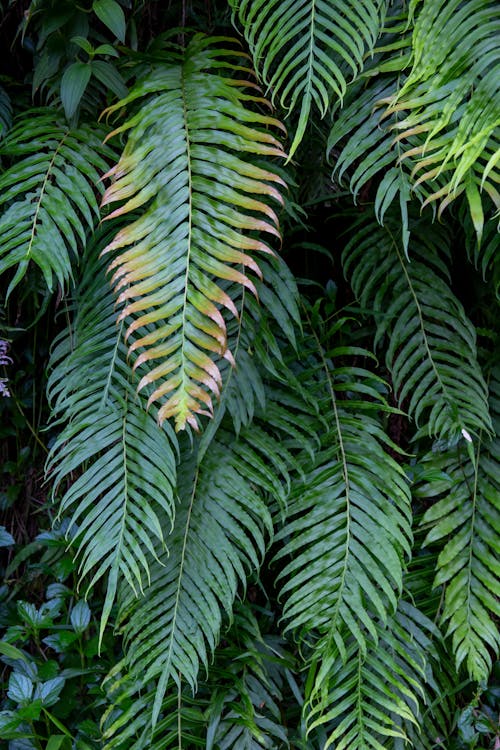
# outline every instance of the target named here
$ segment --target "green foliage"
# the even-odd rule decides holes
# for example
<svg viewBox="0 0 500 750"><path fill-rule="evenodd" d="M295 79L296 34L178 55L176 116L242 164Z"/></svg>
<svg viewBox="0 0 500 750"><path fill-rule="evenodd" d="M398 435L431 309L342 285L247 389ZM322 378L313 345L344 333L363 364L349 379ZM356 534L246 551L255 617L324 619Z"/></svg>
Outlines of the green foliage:
<svg viewBox="0 0 500 750"><path fill-rule="evenodd" d="M242 26L256 66L274 99L278 98L282 107L288 110L299 109L299 117L290 151L291 158L303 137L314 105L324 117L335 95L342 101L349 81L357 76L363 67L364 55L372 50L379 32L385 5L379 0L368 0L360 5L348 2L331 3L322 1L305 3L296 1L230 0L235 17Z"/></svg>
<svg viewBox="0 0 500 750"><path fill-rule="evenodd" d="M4 281L0 322L0 545L5 583L0 589L2 684L0 734L11 750L164 750L175 748L306 750L460 750L498 745L498 531L499 527L498 234L498 11L492 0L318 1L222 0L162 3L109 0L33 0L0 6L0 44L11 53L0 61L0 272Z"/></svg>
<svg viewBox="0 0 500 750"><path fill-rule="evenodd" d="M232 360L221 306L238 316L233 300L213 279L225 279L242 284L256 294L254 283L238 268L248 268L259 276L259 267L247 251L272 253L266 242L243 238L242 230L263 232L278 236L278 216L260 197L282 201L279 191L268 182L283 184L278 175L249 163L249 156L283 156L279 142L263 128L278 124L275 119L250 111L248 103L262 103L260 98L244 92L245 82L235 76L252 76L252 71L229 61L230 51L210 48L208 40L200 36L191 42L182 65L164 66L139 82L127 98L110 108L111 112L142 99L138 112L115 132L129 132L126 147L118 164L106 175L116 178L103 197L103 204L126 200L110 216L119 216L141 208L141 216L122 229L104 251L123 250L111 265L118 303L124 305L120 318L137 314L125 333L132 353L141 350L133 368L159 360L163 360L142 376L138 390L153 382L156 386L147 403L160 401L159 422L174 417L177 430L189 425L199 430L197 415L212 415L212 398L220 396L221 374L210 354ZM231 71L233 77L220 76L221 69ZM164 132L172 133L166 147ZM163 206L170 205L168 221ZM156 323L153 331L147 328L148 323Z"/></svg>
<svg viewBox="0 0 500 750"><path fill-rule="evenodd" d="M71 130L62 122L54 121L53 111L41 109L27 114L23 113L2 143L0 154L13 163L0 177L0 205L3 209L0 224L2 243L0 254L0 273L15 266L15 273L9 285L7 297L26 274L30 262L34 263L42 270L48 289L53 290L54 278L64 288L73 276L72 268L82 246L99 222L98 196L101 191L100 176L113 152L102 144L103 130L87 127Z"/></svg>
<svg viewBox="0 0 500 750"><path fill-rule="evenodd" d="M450 277L446 264L450 240L446 233L436 229L431 237L426 236L425 223L410 223L413 237L411 258L408 262L400 245L397 227L391 220L382 228L372 221L360 223L360 228L349 241L343 253L344 270L361 305L372 310L377 322L375 345L386 339L386 363L391 375L396 396L420 428L418 435L426 432L437 439L454 442L460 439L471 442L471 435L492 430L487 398L487 389L477 359L475 330L449 286Z"/></svg>

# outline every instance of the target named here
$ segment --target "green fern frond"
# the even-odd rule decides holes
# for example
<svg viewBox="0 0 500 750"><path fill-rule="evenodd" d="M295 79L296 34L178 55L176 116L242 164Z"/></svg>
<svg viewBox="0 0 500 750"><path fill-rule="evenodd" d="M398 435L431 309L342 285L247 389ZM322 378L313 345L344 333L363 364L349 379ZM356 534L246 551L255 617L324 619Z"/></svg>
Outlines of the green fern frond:
<svg viewBox="0 0 500 750"><path fill-rule="evenodd" d="M500 57L496 43L500 29L500 20L497 3L492 0L440 0L424 3L413 0L410 11L417 11L413 31L413 52L412 67L407 79L388 107L388 112L400 111L405 113L404 119L397 124L397 139L402 145L402 161L410 152L415 164L411 174L416 185L426 183L433 190L427 201L440 201L440 212L458 195L465 190L472 213L476 212L482 201L481 191L485 191L500 209L498 162L500 150ZM414 149L406 140L414 133L419 133L420 145ZM435 177L445 175L445 186L439 189L433 187Z"/></svg>
<svg viewBox="0 0 500 750"><path fill-rule="evenodd" d="M313 459L306 460L303 478L294 483L288 503L288 516L285 525L275 538L284 545L275 556L284 566L278 576L287 628L297 631L302 639L314 641L314 652L317 658L326 658L334 643L339 653L345 656L349 638L353 637L361 654L367 650L367 633L374 639L378 637L373 623L374 613L385 623L396 609L401 590L405 556L410 556L411 538L411 514L408 483L404 472L387 451L394 449L373 412L388 409L383 396L384 384L365 369L344 364L352 356L370 356L358 348L325 352L316 340L316 365L310 373L303 372L300 378L313 399L317 399L318 413L325 419L321 426L321 449Z"/></svg>
<svg viewBox="0 0 500 750"><path fill-rule="evenodd" d="M8 295L24 276L31 261L40 268L49 289L53 289L54 277L63 289L73 277L72 268L81 248L99 221L98 197L103 191L100 185L100 175L107 170L114 155L113 151L102 143L107 131L101 127L82 126L70 130L64 122L54 117L53 111L41 109L21 116L1 144L0 153L13 163L0 177L0 208L4 210L0 217L0 273L15 267L15 272L8 289Z"/></svg>
<svg viewBox="0 0 500 750"><path fill-rule="evenodd" d="M432 622L428 620L413 606L401 600L398 609L384 625L374 620L371 628L376 630L376 640L368 639L366 650L360 650L356 640L352 638L343 654L333 643L328 658L313 667L324 674L321 694L314 691L309 697L307 709L308 728L311 732L317 726L326 725L329 737L323 749L333 747L337 750L385 750L398 740L407 740L406 723L418 725L423 694L422 685L425 681L427 653L431 645ZM309 682L317 684L319 678L315 675Z"/></svg>
<svg viewBox="0 0 500 750"><path fill-rule="evenodd" d="M255 286L244 269L260 275L259 267L249 252L273 253L267 244L253 235L257 232L279 237L277 216L267 200L282 201L278 188L284 183L277 175L252 164L252 156L284 156L282 148L269 129L280 123L249 108L265 101L245 91L251 86L251 70L240 64L237 54L215 47L210 40L197 36L186 50L184 62L156 69L133 89L129 96L109 111L140 101L139 111L114 132L127 132L128 140L120 161L107 175L115 179L104 195L103 204L125 200L110 216L127 215L131 210L141 209L140 217L122 229L105 250L121 250L111 267L122 320L133 313L135 319L125 333L135 358L134 367L149 366L139 383L139 391L151 383L156 385L148 403L159 402L159 422L174 417L177 430L189 425L198 430L198 415L213 415L212 399L221 393L221 375L214 358L232 359L222 307L237 317L238 312L231 297L220 287L219 279L235 282L255 293Z"/></svg>
<svg viewBox="0 0 500 750"><path fill-rule="evenodd" d="M490 385L492 411L497 437L491 440L481 433L477 442L475 461L471 461L467 453L458 448L441 454L431 453L426 458L423 465L442 472L442 479L420 483L416 489L417 496L435 502L424 515L424 523L429 530L425 541L427 545L445 540L438 558L434 586L444 586L444 603L440 621L452 639L457 668L464 662L471 678L480 681L487 679L492 667L492 655L500 651L500 636L497 625L500 609L498 602L500 592L499 579L500 567L498 563L500 548L498 533L500 526L500 485L498 471L500 456L500 381L498 370L492 378Z"/></svg>
<svg viewBox="0 0 500 750"><path fill-rule="evenodd" d="M134 699L134 683L126 669L126 664L123 660L114 666L103 682L103 687L110 705L103 715L101 722L104 750L145 750L176 750L180 747L193 748L205 748L206 723L206 713L210 698L205 689L202 695L194 697L189 689L175 686L165 694L162 706L162 715L153 733L150 726L151 709L154 699L154 688L144 691Z"/></svg>
<svg viewBox="0 0 500 750"><path fill-rule="evenodd" d="M422 203L428 195L422 185L415 187L411 179L412 161L410 155L404 162L400 161L401 147L394 139L393 129L403 116L397 111L388 113L384 103L396 95L405 79L411 56L411 30L409 24L408 12L403 3L392 3L372 58L367 60L363 72L357 81L348 88L343 109L338 103L334 110L333 122L328 139L328 153L333 166L332 177L342 183L346 177L349 181L349 188L355 202L368 191L375 193L375 214L379 222L383 225L385 214L394 201L398 199L400 205L403 242L406 252L408 244L408 204L412 194ZM417 146L418 140L413 137L412 144Z"/></svg>
<svg viewBox="0 0 500 750"><path fill-rule="evenodd" d="M388 341L386 363L391 373L396 397L419 427L418 436L425 433L445 441L469 440L483 430L492 432L487 397L487 388L477 361L475 329L466 316L461 304L450 289L448 270L439 255L450 245L447 233L436 226L430 234L425 224L412 222L411 262L406 260L398 239L399 225L388 220L382 228L374 220L359 223L343 253L344 270L361 305L373 311L378 326L375 345L386 336Z"/></svg>
<svg viewBox="0 0 500 750"><path fill-rule="evenodd" d="M342 101L349 81L355 78L363 68L365 55L371 51L379 34L386 4L378 0L365 0L361 3L344 0L334 3L327 0L241 0L230 0L234 15L241 25L253 57L255 66L272 95L286 109L299 111L298 122L290 150L291 158L302 139L314 104L324 117L334 97Z"/></svg>
<svg viewBox="0 0 500 750"><path fill-rule="evenodd" d="M494 2L437 0L439 2L413 3L406 10L401 3L393 6L372 60L368 60L360 79L348 88L344 110L337 109L328 145L336 177L349 174L350 188L355 198L374 180L376 185L375 211L381 223L387 209L397 196L401 204L404 242L406 248L407 204L412 194L423 204L439 205L440 214L461 192L465 194L480 242L486 213L486 205L491 200L499 209L498 168L500 111L498 106L499 54L493 41L498 34L500 21Z"/></svg>
<svg viewBox="0 0 500 750"><path fill-rule="evenodd" d="M55 417L65 424L49 455L47 470L56 494L60 489L59 514L71 518L68 532L72 533L80 561L79 574L81 579L90 576L89 590L102 576L107 578L106 596L101 619L101 637L110 613L119 582L125 579L136 597L149 582L150 562L158 557L153 544L164 545L166 533L173 524L175 512L173 494L176 458L172 445L176 445L175 437L159 427L135 392L135 382L131 375L121 329L116 326L113 297L105 276L103 262L95 256L104 243L100 237L85 257L85 274L75 300L75 314L72 327L58 338L52 353L48 391Z"/></svg>
<svg viewBox="0 0 500 750"><path fill-rule="evenodd" d="M130 670L143 685L154 678L158 684L152 715L154 725L157 721L167 685L182 679L195 688L200 667L205 666L218 641L224 613L230 619L238 585L244 585L249 571L258 569L266 548L266 539L272 535L271 517L257 490L266 479L261 469L262 459L256 456L256 468L248 475L249 464L241 454L237 455L219 441L213 441L200 466L189 456L179 468L179 499L174 530L167 540L169 550L152 569L151 583L142 599L137 601L130 590L123 592L119 620L125 627L125 636Z"/></svg>
<svg viewBox="0 0 500 750"><path fill-rule="evenodd" d="M426 648L426 667L425 680L421 685L425 694L418 726L406 721L406 731L412 746L417 750L428 750L439 742L444 747L451 745L451 736L454 732L457 713L459 709L460 689L468 685L457 672L449 644L443 637L438 627L434 624L439 616L442 600L440 588L433 588L437 556L434 550L422 549L421 543L423 538L422 529L416 518L415 542L414 549L418 550L410 562L405 577L405 598L412 603L434 626L429 635L431 641ZM427 481L433 480L440 472L429 467L431 472L427 474ZM405 746L400 743L394 746L394 750L403 750ZM419 470L425 469L419 465Z"/></svg>

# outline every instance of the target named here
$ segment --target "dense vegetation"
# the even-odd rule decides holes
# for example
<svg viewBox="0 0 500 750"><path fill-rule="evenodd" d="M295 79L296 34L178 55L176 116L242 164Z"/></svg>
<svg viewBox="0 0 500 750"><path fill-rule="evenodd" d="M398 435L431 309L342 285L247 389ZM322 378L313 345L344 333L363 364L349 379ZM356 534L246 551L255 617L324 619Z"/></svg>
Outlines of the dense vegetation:
<svg viewBox="0 0 500 750"><path fill-rule="evenodd" d="M498 348L500 265L498 258L500 71L498 4L492 0L186 0L3 0L0 4L0 317L1 505L4 584L0 590L2 684L0 736L10 750L136 750L150 748L363 750L498 748L500 374Z"/></svg>

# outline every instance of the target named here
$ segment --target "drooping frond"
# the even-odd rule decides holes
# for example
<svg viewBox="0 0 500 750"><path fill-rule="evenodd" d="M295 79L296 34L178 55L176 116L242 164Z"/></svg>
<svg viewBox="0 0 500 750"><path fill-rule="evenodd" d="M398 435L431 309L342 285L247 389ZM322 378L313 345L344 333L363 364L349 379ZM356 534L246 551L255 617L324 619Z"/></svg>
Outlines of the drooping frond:
<svg viewBox="0 0 500 750"><path fill-rule="evenodd" d="M274 614L250 603L236 601L234 609L234 620L215 651L214 659L204 680L200 682L195 697L187 686L170 685L162 702L161 715L153 731L149 724L154 696L154 683L150 683L140 696L135 696L131 706L132 683L123 662L115 666L104 682L104 687L115 708L104 717L103 728L106 739L105 750L112 750L126 746L128 750L176 750L180 747L198 747L210 750L232 750L239 747L254 750L285 748L290 747L287 728L283 726L282 717L284 706L291 734L291 721L300 708L289 704L297 698L292 696L288 682L295 661L281 637L267 631ZM118 732L124 729L125 735Z"/></svg>
<svg viewBox="0 0 500 750"><path fill-rule="evenodd" d="M475 462L471 461L467 453L458 447L441 453L430 453L422 464L434 473L432 482L421 482L416 489L417 496L434 503L425 514L424 522L429 530L425 542L428 546L437 542L443 545L437 561L437 569L434 586L444 586L444 603L440 621L452 639L457 668L464 662L471 678L479 681L487 679L492 667L492 655L500 651L500 636L497 624L500 613L498 598L500 594L498 561L500 553L499 535L500 513L500 484L498 470L500 458L500 381L498 369L492 377L490 385L491 405L497 435L493 440L481 433L475 447ZM436 478L436 471L441 471L440 479Z"/></svg>
<svg viewBox="0 0 500 750"><path fill-rule="evenodd" d="M0 259L0 273L15 267L14 276L9 285L9 293L23 278L31 261L41 269L48 288L52 290L55 278L63 289L72 275L72 267L82 247L99 220L98 200L101 192L100 177L114 157L113 151L102 143L107 131L101 127L91 127L83 125L76 129L71 129L51 111L42 109L20 116L0 147L0 155L13 163L0 177Z"/></svg>
<svg viewBox="0 0 500 750"><path fill-rule="evenodd" d="M426 648L426 667L425 680L421 684L424 694L421 713L417 727L411 722L406 722L406 732L414 750L429 750L439 740L444 748L452 744L451 737L455 729L456 716L459 709L460 695L457 691L457 685L463 680L456 668L449 643L435 624L442 604L442 593L439 588L433 588L437 556L436 550L422 549L421 543L425 535L417 517L416 522L414 549L418 551L410 562L404 580L405 591L404 595L434 626L429 635L432 642ZM426 475L429 481L437 473L430 465L430 473ZM419 464L418 471L426 473L424 467ZM403 746L399 744L393 750L403 750Z"/></svg>
<svg viewBox="0 0 500 750"><path fill-rule="evenodd" d="M263 485L268 489L268 473L273 482L273 474L251 446L237 445L234 450L219 440L213 440L199 467L188 455L179 469L179 499L174 530L167 540L169 553L162 556L152 569L151 585L146 589L144 597L137 601L129 588L122 597L119 621L126 623L125 640L130 670L140 685L154 679L158 684L153 711L153 725L157 721L167 685L182 680L195 688L200 668L207 667L209 658L218 642L224 616L230 620L234 600L239 585L245 585L247 574L259 568L272 528L270 514L259 494L258 488Z"/></svg>
<svg viewBox="0 0 500 750"><path fill-rule="evenodd" d="M440 211L465 189L472 214L477 213L481 205L481 191L485 191L500 210L498 162L500 151L500 56L497 41L500 30L500 16L496 0L439 0L423 3L413 0L410 9L410 18L415 14L412 43L412 68L403 86L390 103L388 112L397 110L405 113L404 119L397 124L397 139L402 148L401 161L409 152L416 161L412 174L415 184L426 183L431 187L436 176L446 175L446 183L443 188L433 191L427 201L441 200ZM407 138L418 132L420 145L410 151Z"/></svg>
<svg viewBox="0 0 500 750"><path fill-rule="evenodd" d="M374 620L371 627L377 634L375 640L368 640L366 649L360 651L357 640L351 639L344 654L333 644L328 660L316 665L317 670L324 673L322 680L323 690L319 695L315 690L309 698L307 717L309 729L325 724L329 735L324 750L331 747L337 750L385 750L398 740L407 741L406 724L418 725L426 676L426 665L432 645L430 636L434 628L433 623L407 602L400 600L398 609L384 625Z"/></svg>
<svg viewBox="0 0 500 750"><path fill-rule="evenodd" d="M403 231L407 222L407 203L414 194L422 204L439 205L440 212L461 193L465 193L479 241L491 199L498 210L500 203L498 188L498 156L500 152L498 90L500 55L494 41L498 33L500 20L495 2L438 0L434 2L404 4L395 2L373 58L367 62L361 78L348 89L344 110L337 107L329 140L330 156L336 177L349 176L350 188L355 198L374 182L376 215L381 221L389 205L398 197L402 209Z"/></svg>
<svg viewBox="0 0 500 750"><path fill-rule="evenodd" d="M398 400L420 428L419 434L428 434L445 441L470 440L470 436L491 429L486 387L477 359L475 330L449 286L449 274L440 254L447 249L450 241L445 231L435 227L430 234L423 223L415 222L410 225L413 235L410 263L406 260L400 242L398 225L388 220L382 228L373 220L359 222L343 254L344 270L361 305L373 311L377 326L376 344L387 338L386 360Z"/></svg>
<svg viewBox="0 0 500 750"><path fill-rule="evenodd" d="M155 416L145 411L145 405L135 392L135 381L130 371L121 329L116 323L113 297L106 278L103 261L96 258L96 254L103 245L102 236L85 256L85 273L75 299L75 311L72 326L59 337L52 353L48 391L55 417L65 425L52 448L46 469L57 495L60 491L59 514L71 519L70 525L80 560L79 577L90 575L89 589L102 577L107 577L107 589L101 624L101 636L112 606L119 582L125 579L135 596L148 584L151 559L157 558L154 544L163 545L174 519L175 454L172 445L176 443L174 435L158 427Z"/></svg>
<svg viewBox="0 0 500 750"><path fill-rule="evenodd" d="M278 176L251 163L254 156L284 156L281 146L269 129L280 123L249 108L265 101L252 94L251 72L235 54L215 47L203 37L196 37L189 46L182 64L162 65L134 87L130 95L111 111L139 102L139 110L115 132L127 132L128 140L121 159L107 175L115 178L102 199L104 204L125 200L111 215L125 215L140 208L140 217L123 228L106 249L122 251L111 265L122 320L133 314L134 320L125 333L137 368L148 367L139 383L139 391L152 382L155 386L148 403L159 402L159 422L174 417L177 430L189 424L198 429L198 415L213 415L212 399L220 395L221 375L215 360L224 357L232 361L222 307L237 317L238 313L232 298L221 288L220 279L240 283L253 293L255 288L245 269L261 274L251 252L272 253L266 242L255 237L255 231L278 237L278 219L268 200L282 201L278 188L283 182Z"/></svg>
<svg viewBox="0 0 500 750"><path fill-rule="evenodd" d="M385 6L381 0L363 0L363 2L318 0L229 0L235 17L241 25L253 56L255 66L272 95L285 108L299 111L298 124L290 150L292 156L303 137L313 104L324 117L333 99L343 100L349 81L355 78L363 68L365 55L371 51L380 32Z"/></svg>
<svg viewBox="0 0 500 750"><path fill-rule="evenodd" d="M401 591L405 557L410 555L411 539L411 514L408 483L404 472L387 451L393 449L375 413L388 409L384 399L385 383L361 367L347 364L353 356L370 358L364 350L345 348L327 351L313 337L311 350L303 343L301 349L306 361L306 347L311 370L299 375L312 400L317 399L318 413L321 417L321 449L313 458L305 459L303 478L294 482L289 500L287 522L276 537L283 545L276 555L283 567L278 577L281 587L280 596L288 630L293 629L303 641L314 643L312 659L326 662L334 652L345 658L352 638L361 655L366 654L369 639L377 640L376 619L387 622L396 609ZM320 670L314 690L321 691L324 674Z"/></svg>

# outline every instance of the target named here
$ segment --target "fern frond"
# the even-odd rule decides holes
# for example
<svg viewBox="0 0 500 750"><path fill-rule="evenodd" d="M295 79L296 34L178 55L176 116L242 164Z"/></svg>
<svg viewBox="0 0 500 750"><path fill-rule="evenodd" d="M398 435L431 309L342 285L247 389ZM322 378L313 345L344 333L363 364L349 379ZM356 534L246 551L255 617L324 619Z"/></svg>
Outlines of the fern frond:
<svg viewBox="0 0 500 750"><path fill-rule="evenodd" d="M134 683L126 669L125 661L123 660L112 668L102 684L110 705L102 717L101 724L104 750L121 750L125 747L130 750L176 750L180 747L199 748L205 747L206 721L206 711L209 704L209 697L204 690L202 695L194 697L188 688L178 688L174 685L166 694L162 706L162 716L153 732L150 725L151 710L154 700L154 686L134 698Z"/></svg>
<svg viewBox="0 0 500 750"><path fill-rule="evenodd" d="M449 273L439 255L450 245L447 233L435 226L431 235L424 224L417 222L410 224L413 237L410 263L406 260L398 238L399 226L387 220L383 228L374 221L364 221L358 224L343 254L344 272L349 279L355 294L363 306L373 311L377 325L376 346L384 336L388 340L386 363L391 373L396 397L420 428L418 435L427 433L443 441L469 440L471 435L478 435L482 430L491 431L486 385L477 361L475 330L449 286Z"/></svg>
<svg viewBox="0 0 500 750"><path fill-rule="evenodd" d="M404 242L409 197L414 194L423 205L439 206L440 214L460 193L465 194L480 242L488 202L492 201L499 209L498 168L500 111L498 107L498 88L500 56L493 41L498 34L500 21L494 1L469 0L465 2L440 0L434 3L411 3L407 10L402 3L394 5L373 59L367 63L360 79L348 89L344 110L337 111L329 139L329 150L334 163L334 175L349 174L351 192L355 197L374 180L376 185L376 213L381 223L388 206L398 197L402 211Z"/></svg>
<svg viewBox="0 0 500 750"><path fill-rule="evenodd" d="M264 102L245 90L253 85L243 80L252 71L227 59L233 54L216 47L207 39L196 36L186 51L184 62L158 68L134 88L129 96L109 111L140 101L139 111L114 132L128 132L128 143L118 164L107 174L115 179L104 195L103 204L126 200L111 216L120 216L140 208L141 216L121 230L105 251L117 249L121 251L111 265L122 320L133 313L135 319L125 333L135 359L134 368L149 367L139 382L139 391L151 383L156 385L148 403L159 402L159 421L174 417L177 429L184 429L188 424L198 430L198 415L213 415L212 399L220 394L222 375L214 359L225 357L232 362L222 308L237 316L237 310L231 297L220 287L219 279L240 283L254 293L255 287L244 269L260 274L259 267L249 252L273 253L265 241L253 237L255 231L279 237L277 216L267 200L282 201L278 188L284 183L277 175L252 164L251 156L284 156L281 146L268 129L280 124L272 118L251 110L248 105Z"/></svg>
<svg viewBox="0 0 500 750"><path fill-rule="evenodd" d="M326 0L266 0L229 0L235 16L241 25L255 64L274 99L279 99L282 108L299 111L298 122L290 150L291 158L302 139L314 104L321 116L325 115L334 97L342 101L349 81L355 78L363 68L365 55L371 51L380 32L385 6L380 0L364 0L361 4L344 0L333 3Z"/></svg>
<svg viewBox="0 0 500 750"><path fill-rule="evenodd" d="M409 601L434 625L429 635L431 642L426 648L426 670L425 681L421 684L424 694L418 726L406 721L406 732L415 750L428 750L440 741L444 748L451 745L451 735L455 729L456 717L459 709L460 691L457 686L467 686L457 672L449 643L443 637L436 623L442 602L441 590L433 587L437 557L435 550L423 549L421 543L423 538L422 527L416 517L415 541L414 549L418 550L410 562L405 577L405 598ZM431 473L427 473L427 482L440 473L430 467ZM393 750L403 750L403 746L400 742ZM419 470L424 468L418 464Z"/></svg>
<svg viewBox="0 0 500 750"><path fill-rule="evenodd" d="M452 639L457 668L464 662L471 678L480 681L487 679L492 667L492 655L500 651L500 635L497 625L500 609L498 602L500 591L499 579L500 567L498 563L500 548L498 533L500 526L500 484L498 472L500 457L500 380L498 371L493 375L490 385L492 411L497 437L491 440L481 434L477 442L475 462L471 461L467 453L458 448L439 454L434 453L427 456L423 465L442 472L442 480L420 483L416 489L417 496L435 502L424 515L424 523L429 530L425 541L427 545L446 540L438 558L434 586L443 586L445 595L441 622Z"/></svg>
<svg viewBox="0 0 500 750"><path fill-rule="evenodd" d="M398 199L400 205L403 243L406 251L408 244L408 204L412 194L422 203L428 195L422 185L416 187L411 181L412 160L409 154L404 162L400 162L401 146L394 139L393 129L403 116L397 111L388 113L384 103L396 95L405 79L411 56L411 28L409 24L408 11L402 2L391 4L379 41L371 58L367 60L362 75L348 88L343 109L337 103L333 116L333 122L328 139L328 153L333 166L332 177L341 183L348 177L349 188L355 202L368 191L375 193L375 214L378 221L383 225L385 214L394 201ZM412 143L417 146L418 141L414 136Z"/></svg>
<svg viewBox="0 0 500 750"><path fill-rule="evenodd" d="M12 161L12 166L0 176L0 208L4 209L0 217L0 273L15 267L15 273L9 285L8 294L23 278L31 261L42 271L47 287L51 290L55 280L64 289L73 277L72 268L81 248L99 221L98 197L101 192L100 177L114 157L113 151L102 143L107 131L101 127L82 126L76 129L69 129L65 123L57 119L52 111L42 109L20 116L0 147L0 154Z"/></svg>
<svg viewBox="0 0 500 750"><path fill-rule="evenodd" d="M163 555L153 569L151 584L138 602L129 589L122 597L119 619L126 626L125 635L130 670L143 685L153 679L159 681L152 713L154 725L157 721L167 685L182 679L195 688L200 667L205 666L218 641L224 613L230 619L238 585L244 585L249 571L258 569L266 547L266 537L272 535L271 517L256 488L266 479L259 467L263 459L256 456L256 468L248 475L248 464L221 442L214 440L199 467L189 456L179 468L179 502L174 530L168 539L169 555Z"/></svg>
<svg viewBox="0 0 500 750"><path fill-rule="evenodd" d="M324 748L333 747L337 750L385 750L399 739L406 741L405 723L418 724L423 694L422 685L425 681L427 652L431 646L430 634L433 630L433 624L411 605L401 599L398 609L384 625L374 621L372 627L376 632L376 640L369 639L365 650L360 650L356 640L352 638L343 654L333 643L328 659L316 665L316 669L325 675L320 681L323 687L319 695L315 690L309 698L307 717L309 729L326 724L329 736ZM317 683L319 677L315 676L311 682Z"/></svg>
<svg viewBox="0 0 500 750"><path fill-rule="evenodd" d="M500 150L500 109L499 105L500 57L495 41L500 30L498 7L494 0L442 0L421 4L414 0L409 12L418 10L414 24L412 68L405 83L389 105L388 112L398 111L405 112L405 118L397 124L397 139L402 145L402 161L409 152L416 161L411 175L417 185L425 182L432 187L435 177L446 175L444 188L433 190L427 201L440 201L440 212L464 189L473 215L482 202L481 191L485 191L500 209L498 162ZM418 148L412 148L406 139L414 133L418 133L420 142Z"/></svg>
<svg viewBox="0 0 500 750"><path fill-rule="evenodd" d="M119 582L126 579L135 597L149 581L150 561L158 558L153 543L165 544L165 518L171 527L175 514L173 494L176 458L173 448L176 444L173 434L159 428L153 414L149 414L135 391L120 328L116 326L113 297L105 276L103 262L95 257L103 244L101 236L85 257L85 273L75 301L75 314L72 326L59 337L52 354L48 390L55 418L65 423L49 454L47 470L56 494L60 489L59 514L71 518L68 531L72 530L80 561L79 574L81 579L90 574L89 590L101 577L107 577L107 587L101 622L101 637L110 613Z"/></svg>
<svg viewBox="0 0 500 750"><path fill-rule="evenodd" d="M388 452L392 446L373 412L388 409L383 396L384 383L363 368L343 364L353 355L368 356L365 351L345 349L325 352L316 340L315 366L311 373L299 376L310 394L318 401L318 413L324 418L320 452L306 463L303 479L294 483L288 503L287 522L275 538L284 545L275 556L284 565L278 577L287 629L296 630L302 640L312 640L315 658L327 658L333 646L344 657L352 635L361 654L367 651L367 635L376 640L377 635L373 620L375 615L385 623L396 609L401 590L405 556L410 556L411 538L411 514L408 483L404 472Z"/></svg>

